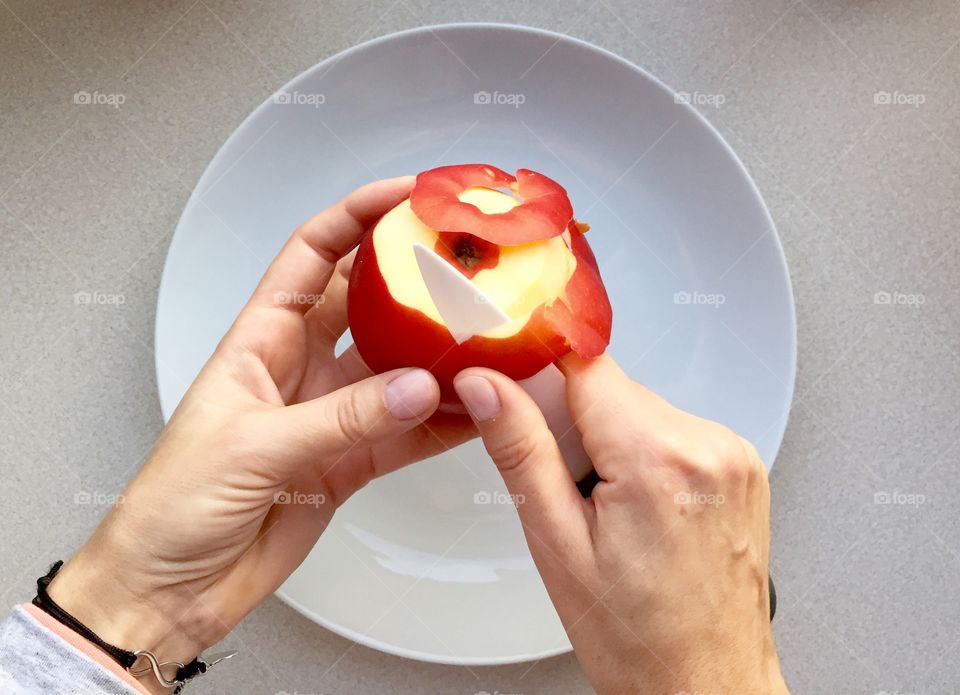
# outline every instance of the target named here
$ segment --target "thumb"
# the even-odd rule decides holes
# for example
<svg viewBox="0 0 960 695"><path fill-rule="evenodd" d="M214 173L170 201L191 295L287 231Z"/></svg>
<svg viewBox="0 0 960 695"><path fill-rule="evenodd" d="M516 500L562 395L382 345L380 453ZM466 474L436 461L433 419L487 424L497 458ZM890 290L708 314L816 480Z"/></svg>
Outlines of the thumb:
<svg viewBox="0 0 960 695"><path fill-rule="evenodd" d="M475 368L462 371L454 380L454 387L477 426L488 452L498 468L508 490L514 498L531 552L539 565L544 561L555 564L558 560L566 564L572 551L585 548L590 539L583 498L579 494L552 434L535 402L518 384L504 375L489 369Z"/></svg>
<svg viewBox="0 0 960 695"><path fill-rule="evenodd" d="M290 448L284 454L282 465L290 467L280 475L291 477L304 465L315 464L326 459L332 466L354 450L365 448L418 426L435 411L439 403L440 389L433 375L422 369L398 369L364 379L312 400L278 409L276 415L279 422L274 422L276 435Z"/></svg>

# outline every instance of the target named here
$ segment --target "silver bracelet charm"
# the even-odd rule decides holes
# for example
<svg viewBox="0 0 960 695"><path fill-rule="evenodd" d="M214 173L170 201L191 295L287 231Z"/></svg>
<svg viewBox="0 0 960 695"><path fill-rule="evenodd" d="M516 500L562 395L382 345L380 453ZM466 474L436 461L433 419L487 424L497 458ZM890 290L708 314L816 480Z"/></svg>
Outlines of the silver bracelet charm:
<svg viewBox="0 0 960 695"><path fill-rule="evenodd" d="M169 689L175 689L178 694L187 681L177 679L176 675L184 668L184 663L173 661L161 663L153 653L147 650L138 650L133 652L138 660L127 670L131 675L138 678L151 672L162 686ZM197 660L201 663L200 673L205 673L213 666L236 655L238 651L234 650L226 652L216 653L206 659L201 656ZM164 668L169 671L170 667L175 667L172 680L168 679L164 673ZM148 663L138 666L140 661L144 660Z"/></svg>

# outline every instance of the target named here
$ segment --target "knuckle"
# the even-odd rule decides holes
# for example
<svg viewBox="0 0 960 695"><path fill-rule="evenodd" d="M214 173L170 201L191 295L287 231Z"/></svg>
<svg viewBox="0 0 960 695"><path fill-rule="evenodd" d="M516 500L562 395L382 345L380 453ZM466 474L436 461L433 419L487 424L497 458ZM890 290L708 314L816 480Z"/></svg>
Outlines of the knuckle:
<svg viewBox="0 0 960 695"><path fill-rule="evenodd" d="M700 456L702 468L717 479L729 479L740 478L746 469L742 464L745 459L742 445L736 435L730 430L723 426L717 425L710 428L700 443L701 449Z"/></svg>
<svg viewBox="0 0 960 695"><path fill-rule="evenodd" d="M628 503L634 503L647 497L649 487L642 478L629 478L615 484L602 480L594 486L589 495L600 508L605 507L609 508L613 505Z"/></svg>
<svg viewBox="0 0 960 695"><path fill-rule="evenodd" d="M502 472L512 471L523 468L539 458L542 446L536 436L528 432L520 432L495 443L488 448L488 452Z"/></svg>
<svg viewBox="0 0 960 695"><path fill-rule="evenodd" d="M670 465L685 468L693 462L689 440L676 430L672 429L660 431L652 441L650 447L653 453L659 458Z"/></svg>
<svg viewBox="0 0 960 695"><path fill-rule="evenodd" d="M737 438L740 442L743 448L746 458L755 465L759 463L762 467L762 459L755 445L749 440L741 436L737 435Z"/></svg>
<svg viewBox="0 0 960 695"><path fill-rule="evenodd" d="M710 422L703 422L686 430L675 431L665 437L661 444L671 463L687 475L705 481L736 480L744 477L749 471L749 461L739 437L725 426Z"/></svg>
<svg viewBox="0 0 960 695"><path fill-rule="evenodd" d="M743 449L743 465L746 470L746 474L750 483L760 479L765 480L767 475L765 463L753 443L743 437L737 436Z"/></svg>
<svg viewBox="0 0 960 695"><path fill-rule="evenodd" d="M614 437L588 429L583 433L583 444L586 451L595 452L604 460L617 462L624 461L632 461L648 457L652 454L656 458L658 454L642 434L635 431L629 424L625 423L623 429Z"/></svg>
<svg viewBox="0 0 960 695"><path fill-rule="evenodd" d="M335 419L338 430L349 444L355 444L363 440L366 433L363 415L362 399L358 389L352 389L346 398L338 399L335 409Z"/></svg>

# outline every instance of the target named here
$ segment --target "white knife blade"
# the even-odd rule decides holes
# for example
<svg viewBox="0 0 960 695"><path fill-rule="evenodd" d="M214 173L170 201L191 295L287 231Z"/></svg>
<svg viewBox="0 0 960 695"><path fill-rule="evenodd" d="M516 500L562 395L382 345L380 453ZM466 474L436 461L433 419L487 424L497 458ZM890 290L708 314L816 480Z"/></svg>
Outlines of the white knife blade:
<svg viewBox="0 0 960 695"><path fill-rule="evenodd" d="M414 243L414 252L419 269L429 294L446 326L456 342L460 344L479 334L510 322L510 318L500 307L459 271L433 250L421 243Z"/></svg>

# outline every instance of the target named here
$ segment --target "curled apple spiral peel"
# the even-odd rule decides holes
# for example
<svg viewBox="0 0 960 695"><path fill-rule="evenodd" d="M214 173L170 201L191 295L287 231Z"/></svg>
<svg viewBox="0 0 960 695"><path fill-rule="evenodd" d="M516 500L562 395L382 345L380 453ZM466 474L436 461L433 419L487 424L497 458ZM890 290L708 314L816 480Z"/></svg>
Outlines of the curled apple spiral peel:
<svg viewBox="0 0 960 695"><path fill-rule="evenodd" d="M515 245L551 238L563 233L573 217L572 206L564 188L550 178L532 170L518 169L515 177L502 170L487 164L464 164L436 168L418 174L410 199L412 211L424 224L438 231L466 232L494 244L503 245ZM507 212L487 214L472 204L460 201L458 195L467 189L476 186L491 188L508 188L522 199L521 203Z"/></svg>

